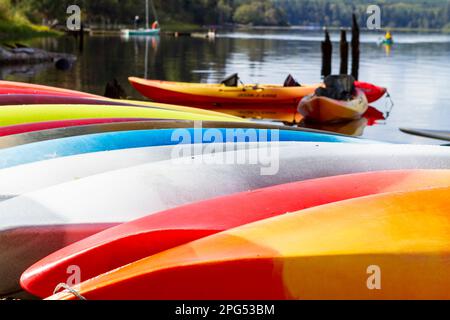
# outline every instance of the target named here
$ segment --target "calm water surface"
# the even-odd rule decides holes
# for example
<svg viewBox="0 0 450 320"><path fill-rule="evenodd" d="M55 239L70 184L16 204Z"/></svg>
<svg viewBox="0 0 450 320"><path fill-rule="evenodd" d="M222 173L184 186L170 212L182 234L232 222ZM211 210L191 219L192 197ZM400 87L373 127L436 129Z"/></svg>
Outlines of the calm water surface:
<svg viewBox="0 0 450 320"><path fill-rule="evenodd" d="M57 86L99 94L103 94L106 83L116 77L129 96L142 99L140 95L131 88L127 81L127 76L135 76L175 81L202 82L218 82L227 75L238 72L244 83L282 83L288 74L292 73L303 84L320 82L321 59L320 42L324 36L319 32L296 30L258 31L224 33L214 40L163 36L156 38L85 37L84 53L79 54L76 41L71 38L47 39L36 39L27 43L32 46L80 55L77 63L70 71L58 71L52 65L20 66L0 69L0 78ZM438 144L442 142L410 136L400 133L398 127L413 127L435 129L450 129L450 36L441 34L415 34L407 33L394 35L396 43L390 53L376 44L381 34L363 34L361 47L362 53L360 75L361 80L388 87L395 105L387 120L379 121L374 126L368 126L366 120L331 128L373 139L397 142ZM334 45L333 71L337 73L339 66L338 43ZM386 113L390 107L384 99L373 106ZM333 33L333 41L338 41L339 33Z"/></svg>

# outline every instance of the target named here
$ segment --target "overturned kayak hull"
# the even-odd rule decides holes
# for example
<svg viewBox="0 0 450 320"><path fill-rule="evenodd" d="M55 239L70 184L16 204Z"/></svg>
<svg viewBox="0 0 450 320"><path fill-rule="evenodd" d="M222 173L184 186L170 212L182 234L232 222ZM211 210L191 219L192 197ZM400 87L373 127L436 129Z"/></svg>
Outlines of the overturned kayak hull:
<svg viewBox="0 0 450 320"><path fill-rule="evenodd" d="M349 199L384 193L414 191L420 189L450 186L450 171L435 171L395 171L367 173L311 180L268 188L201 202L173 209L109 229L61 250L40 261L29 269L22 275L21 284L26 291L40 297L48 297L57 285L66 281L68 267L75 265L82 269L81 281L87 280L120 267L171 248L220 232L243 225L308 208Z"/></svg>
<svg viewBox="0 0 450 320"><path fill-rule="evenodd" d="M51 234L52 226L59 230L65 226L101 225L126 222L158 212L201 200L292 182L337 175L384 170L407 169L448 169L450 165L450 151L444 147L319 143L300 143L294 142L289 145L270 144L264 143L245 151L246 156L243 161L231 161L226 159L239 159L242 150L238 150L221 153L219 149L214 150L214 157L203 156L199 158L179 150L176 154L184 157L161 162L143 165L101 174L37 191L0 203L0 214L2 218L0 225L0 280L0 292L17 289L19 276L28 267L52 252L71 244L64 239L73 239L70 235L53 240ZM31 227L35 232L34 241L18 241L22 230L28 231ZM33 256L29 253L36 252L34 246L39 246L39 254ZM196 193L192 192L192 182L195 181ZM206 150L212 153L211 145L205 145ZM7 236L13 229L15 233L13 238ZM14 261L15 269L10 270L11 261ZM251 161L256 157L259 161ZM41 229L45 232L36 232Z"/></svg>
<svg viewBox="0 0 450 320"><path fill-rule="evenodd" d="M97 125L88 128L84 127L76 127L34 132L22 135L3 137L0 141L5 149L0 149L0 169L3 169L34 162L88 153L154 146L192 144L206 144L214 142L224 143L229 142L256 142L285 141L320 142L369 143L376 143L370 141L325 133L303 130L289 130L269 129L265 128L261 129L239 124L235 127L230 123L206 123L205 127L201 126L192 128L188 122L177 123L172 121L164 122L154 122L120 123ZM90 129L92 134L86 134Z"/></svg>
<svg viewBox="0 0 450 320"><path fill-rule="evenodd" d="M143 107L165 109L175 111L180 111L206 115L226 117L236 120L234 117L216 112L182 106L162 104L151 102L128 100L109 99L100 97L95 98L61 95L60 96L52 94L7 94L1 95L0 93L0 106L27 105L61 105L65 104L90 105L130 106Z"/></svg>
<svg viewBox="0 0 450 320"><path fill-rule="evenodd" d="M215 121L232 121L239 122L243 120L239 119L231 119L226 115L223 116L219 115L198 114L155 107L151 108L131 106L78 105L26 105L24 106L4 106L0 107L0 127L15 125L53 121L70 120L113 118L139 118L162 119L196 120Z"/></svg>
<svg viewBox="0 0 450 320"><path fill-rule="evenodd" d="M47 94L52 94L64 96L81 97L99 98L100 96L78 91L71 90L41 85L25 83L21 82L5 81L0 81L0 94Z"/></svg>
<svg viewBox="0 0 450 320"><path fill-rule="evenodd" d="M357 90L357 94L353 100L347 101L340 101L324 97L320 97L315 95L303 98L298 108L300 113L308 120L310 120L321 123L333 123L352 120L356 120L360 119L369 107L367 99L362 91Z"/></svg>
<svg viewBox="0 0 450 320"><path fill-rule="evenodd" d="M220 300L268 300L295 299L304 300L379 299L383 300L414 299L450 299L450 236L450 204L448 200L450 188L441 188L366 197L318 207L277 217L220 233L161 253L133 263L75 286L74 290L87 299ZM63 292L50 299L77 299L71 293Z"/></svg>

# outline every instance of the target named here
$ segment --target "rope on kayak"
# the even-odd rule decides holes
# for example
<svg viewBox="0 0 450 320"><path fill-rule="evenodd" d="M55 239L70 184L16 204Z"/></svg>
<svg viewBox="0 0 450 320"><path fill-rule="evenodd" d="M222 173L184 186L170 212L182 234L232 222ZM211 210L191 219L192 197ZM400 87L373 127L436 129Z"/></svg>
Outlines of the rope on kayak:
<svg viewBox="0 0 450 320"><path fill-rule="evenodd" d="M386 96L387 100L385 106L386 114L386 118L387 120L390 116L390 115L394 108L395 104L389 92L387 90ZM390 106L387 105L390 103Z"/></svg>
<svg viewBox="0 0 450 320"><path fill-rule="evenodd" d="M61 283L57 285L53 293L54 294L56 294L62 289L70 293L80 300L87 300L86 298L81 295L81 294L71 287L64 283Z"/></svg>

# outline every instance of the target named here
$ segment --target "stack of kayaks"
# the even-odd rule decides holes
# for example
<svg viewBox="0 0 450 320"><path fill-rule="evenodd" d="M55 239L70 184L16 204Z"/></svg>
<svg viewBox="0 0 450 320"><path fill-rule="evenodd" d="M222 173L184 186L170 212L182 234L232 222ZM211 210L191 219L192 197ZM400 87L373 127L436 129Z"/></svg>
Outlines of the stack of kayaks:
<svg viewBox="0 0 450 320"><path fill-rule="evenodd" d="M134 101L120 101L59 89L0 82L0 88L38 92L0 95L0 101L12 103L0 106L0 266L0 297L23 297L24 291L34 297L57 299L259 299L382 299L447 298L450 272L450 218L450 151L447 147L400 145L371 141L318 131L251 122L213 111ZM368 287L369 269L381 268L383 283L380 290ZM62 282L71 289L52 295ZM74 265L80 270L78 277L69 272Z"/></svg>

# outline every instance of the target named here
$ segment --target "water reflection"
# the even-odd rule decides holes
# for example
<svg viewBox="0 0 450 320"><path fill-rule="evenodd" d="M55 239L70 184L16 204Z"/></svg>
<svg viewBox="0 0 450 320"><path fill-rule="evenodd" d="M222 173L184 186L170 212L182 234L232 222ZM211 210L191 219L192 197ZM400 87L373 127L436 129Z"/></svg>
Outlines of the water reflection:
<svg viewBox="0 0 450 320"><path fill-rule="evenodd" d="M199 82L218 82L227 75L238 72L245 83L268 83L281 84L290 72L303 84L319 83L321 63L320 42L323 38L323 33L297 30L259 31L219 34L214 42L199 38L163 36L151 40L105 36L85 37L84 51L71 71L63 72L50 68L37 72L4 72L4 77L13 80L52 85L99 94L103 94L106 83L116 78L130 97L144 99L127 83L128 76L135 76L174 81ZM395 47L388 57L383 49L378 46L379 32L362 35L360 79L388 88L397 106L387 122L378 121L364 130L364 137L399 142L418 142L415 138L404 135L398 129L399 127L450 128L450 92L447 88L450 72L450 35L397 33ZM28 45L53 51L77 53L79 48L75 39L62 37L58 39L37 39L29 41ZM339 50L335 41L333 60L333 72L339 72ZM373 105L384 112L384 100ZM333 40L339 40L339 32L331 34ZM426 140L421 142L434 142Z"/></svg>
<svg viewBox="0 0 450 320"><path fill-rule="evenodd" d="M368 111L364 114L362 118L358 120L337 123L329 124L323 124L311 123L303 121L299 126L303 127L336 133L358 137L363 136L366 128L372 126L379 124L382 124L382 121L386 121L387 117L384 113L377 109L373 107L369 107Z"/></svg>

